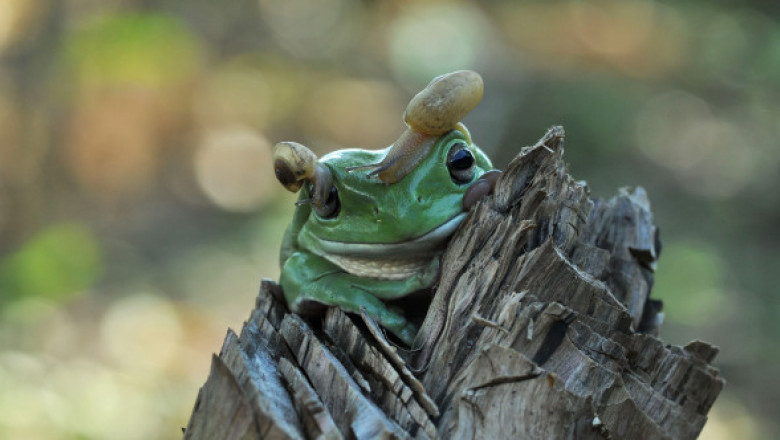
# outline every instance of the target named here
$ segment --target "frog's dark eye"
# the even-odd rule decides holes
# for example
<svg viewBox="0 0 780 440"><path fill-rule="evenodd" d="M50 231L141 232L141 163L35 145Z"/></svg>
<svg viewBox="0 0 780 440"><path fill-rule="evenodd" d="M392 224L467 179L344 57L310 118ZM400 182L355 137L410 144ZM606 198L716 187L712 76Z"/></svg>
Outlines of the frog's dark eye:
<svg viewBox="0 0 780 440"><path fill-rule="evenodd" d="M338 191L335 186L332 185L325 202L319 205L315 204L313 205L314 209L318 216L324 219L330 219L334 218L339 214L340 208L340 202L338 194Z"/></svg>
<svg viewBox="0 0 780 440"><path fill-rule="evenodd" d="M474 157L464 142L456 142L451 147L447 157L447 166L451 177L454 182L460 184L471 182L475 176L474 163Z"/></svg>

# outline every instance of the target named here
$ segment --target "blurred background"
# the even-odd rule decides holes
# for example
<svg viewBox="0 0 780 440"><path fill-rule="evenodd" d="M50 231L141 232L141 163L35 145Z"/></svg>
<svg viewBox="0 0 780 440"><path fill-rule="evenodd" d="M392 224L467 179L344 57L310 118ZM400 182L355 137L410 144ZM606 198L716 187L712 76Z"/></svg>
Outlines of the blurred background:
<svg viewBox="0 0 780 440"><path fill-rule="evenodd" d="M239 329L251 310L261 277L278 278L277 251L295 199L273 179L269 147L279 140L299 140L320 154L338 147L384 148L403 131L401 115L410 97L436 75L462 68L478 70L485 79L485 99L466 120L474 138L501 168L525 145L533 144L552 124L564 124L567 135L567 156L573 176L588 181L595 197L611 197L619 187L640 184L648 190L664 243L653 295L665 302L666 319L660 337L675 345L702 338L723 348L715 362L728 382L701 437L707 439L780 438L777 416L780 388L775 372L780 358L779 268L780 176L780 3L769 1L489 1L479 3L448 1L259 0L0 0L0 437L11 439L179 438L209 367L211 353L219 350L227 328Z"/></svg>

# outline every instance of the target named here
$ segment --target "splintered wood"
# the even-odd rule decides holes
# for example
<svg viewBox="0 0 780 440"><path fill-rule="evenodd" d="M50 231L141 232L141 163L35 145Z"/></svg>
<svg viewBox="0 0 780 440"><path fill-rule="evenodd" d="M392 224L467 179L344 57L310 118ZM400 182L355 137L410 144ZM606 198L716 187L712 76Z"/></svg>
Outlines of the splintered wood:
<svg viewBox="0 0 780 440"><path fill-rule="evenodd" d="M563 129L555 126L536 145L524 148L498 180L494 194L478 203L452 240L443 258L442 275L412 352L396 348L370 318L348 315L334 308L315 320L288 314L275 283L264 281L254 310L239 336L229 332L219 357L214 357L209 378L201 389L184 436L189 439L254 438L478 438L581 439L596 438L689 439L699 435L708 412L724 383L711 363L718 349L699 340L682 347L665 345L657 337L661 303L649 297L661 245L644 190L621 189L610 201L591 199L586 185L569 177L563 161Z"/></svg>

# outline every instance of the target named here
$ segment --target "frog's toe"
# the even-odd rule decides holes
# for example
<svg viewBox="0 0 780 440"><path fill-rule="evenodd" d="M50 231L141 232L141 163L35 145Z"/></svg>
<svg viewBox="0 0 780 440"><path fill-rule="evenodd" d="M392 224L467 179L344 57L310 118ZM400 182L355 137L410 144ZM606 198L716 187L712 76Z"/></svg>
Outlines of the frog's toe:
<svg viewBox="0 0 780 440"><path fill-rule="evenodd" d="M413 343L418 331L417 327L408 321L404 326L397 330L392 332L407 345L411 347Z"/></svg>

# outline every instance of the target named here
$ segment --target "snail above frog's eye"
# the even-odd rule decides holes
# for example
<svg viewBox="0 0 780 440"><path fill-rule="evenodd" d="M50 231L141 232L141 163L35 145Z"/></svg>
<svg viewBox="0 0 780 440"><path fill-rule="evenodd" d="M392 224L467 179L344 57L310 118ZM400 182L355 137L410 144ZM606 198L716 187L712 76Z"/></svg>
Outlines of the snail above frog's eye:
<svg viewBox="0 0 780 440"><path fill-rule="evenodd" d="M464 132L468 136L467 131L460 121L464 116L476 107L483 95L483 79L474 71L457 71L434 79L420 92L411 99L404 113L404 121L408 127L394 143L380 162L347 168L347 172L362 169L372 169L366 176L370 177L377 176L384 184L393 184L401 180L416 168L429 153L431 148L439 137L454 129Z"/></svg>
<svg viewBox="0 0 780 440"><path fill-rule="evenodd" d="M447 158L447 165L452 181L458 184L463 184L471 182L475 175L475 160L473 155L465 142L459 141L451 145Z"/></svg>

